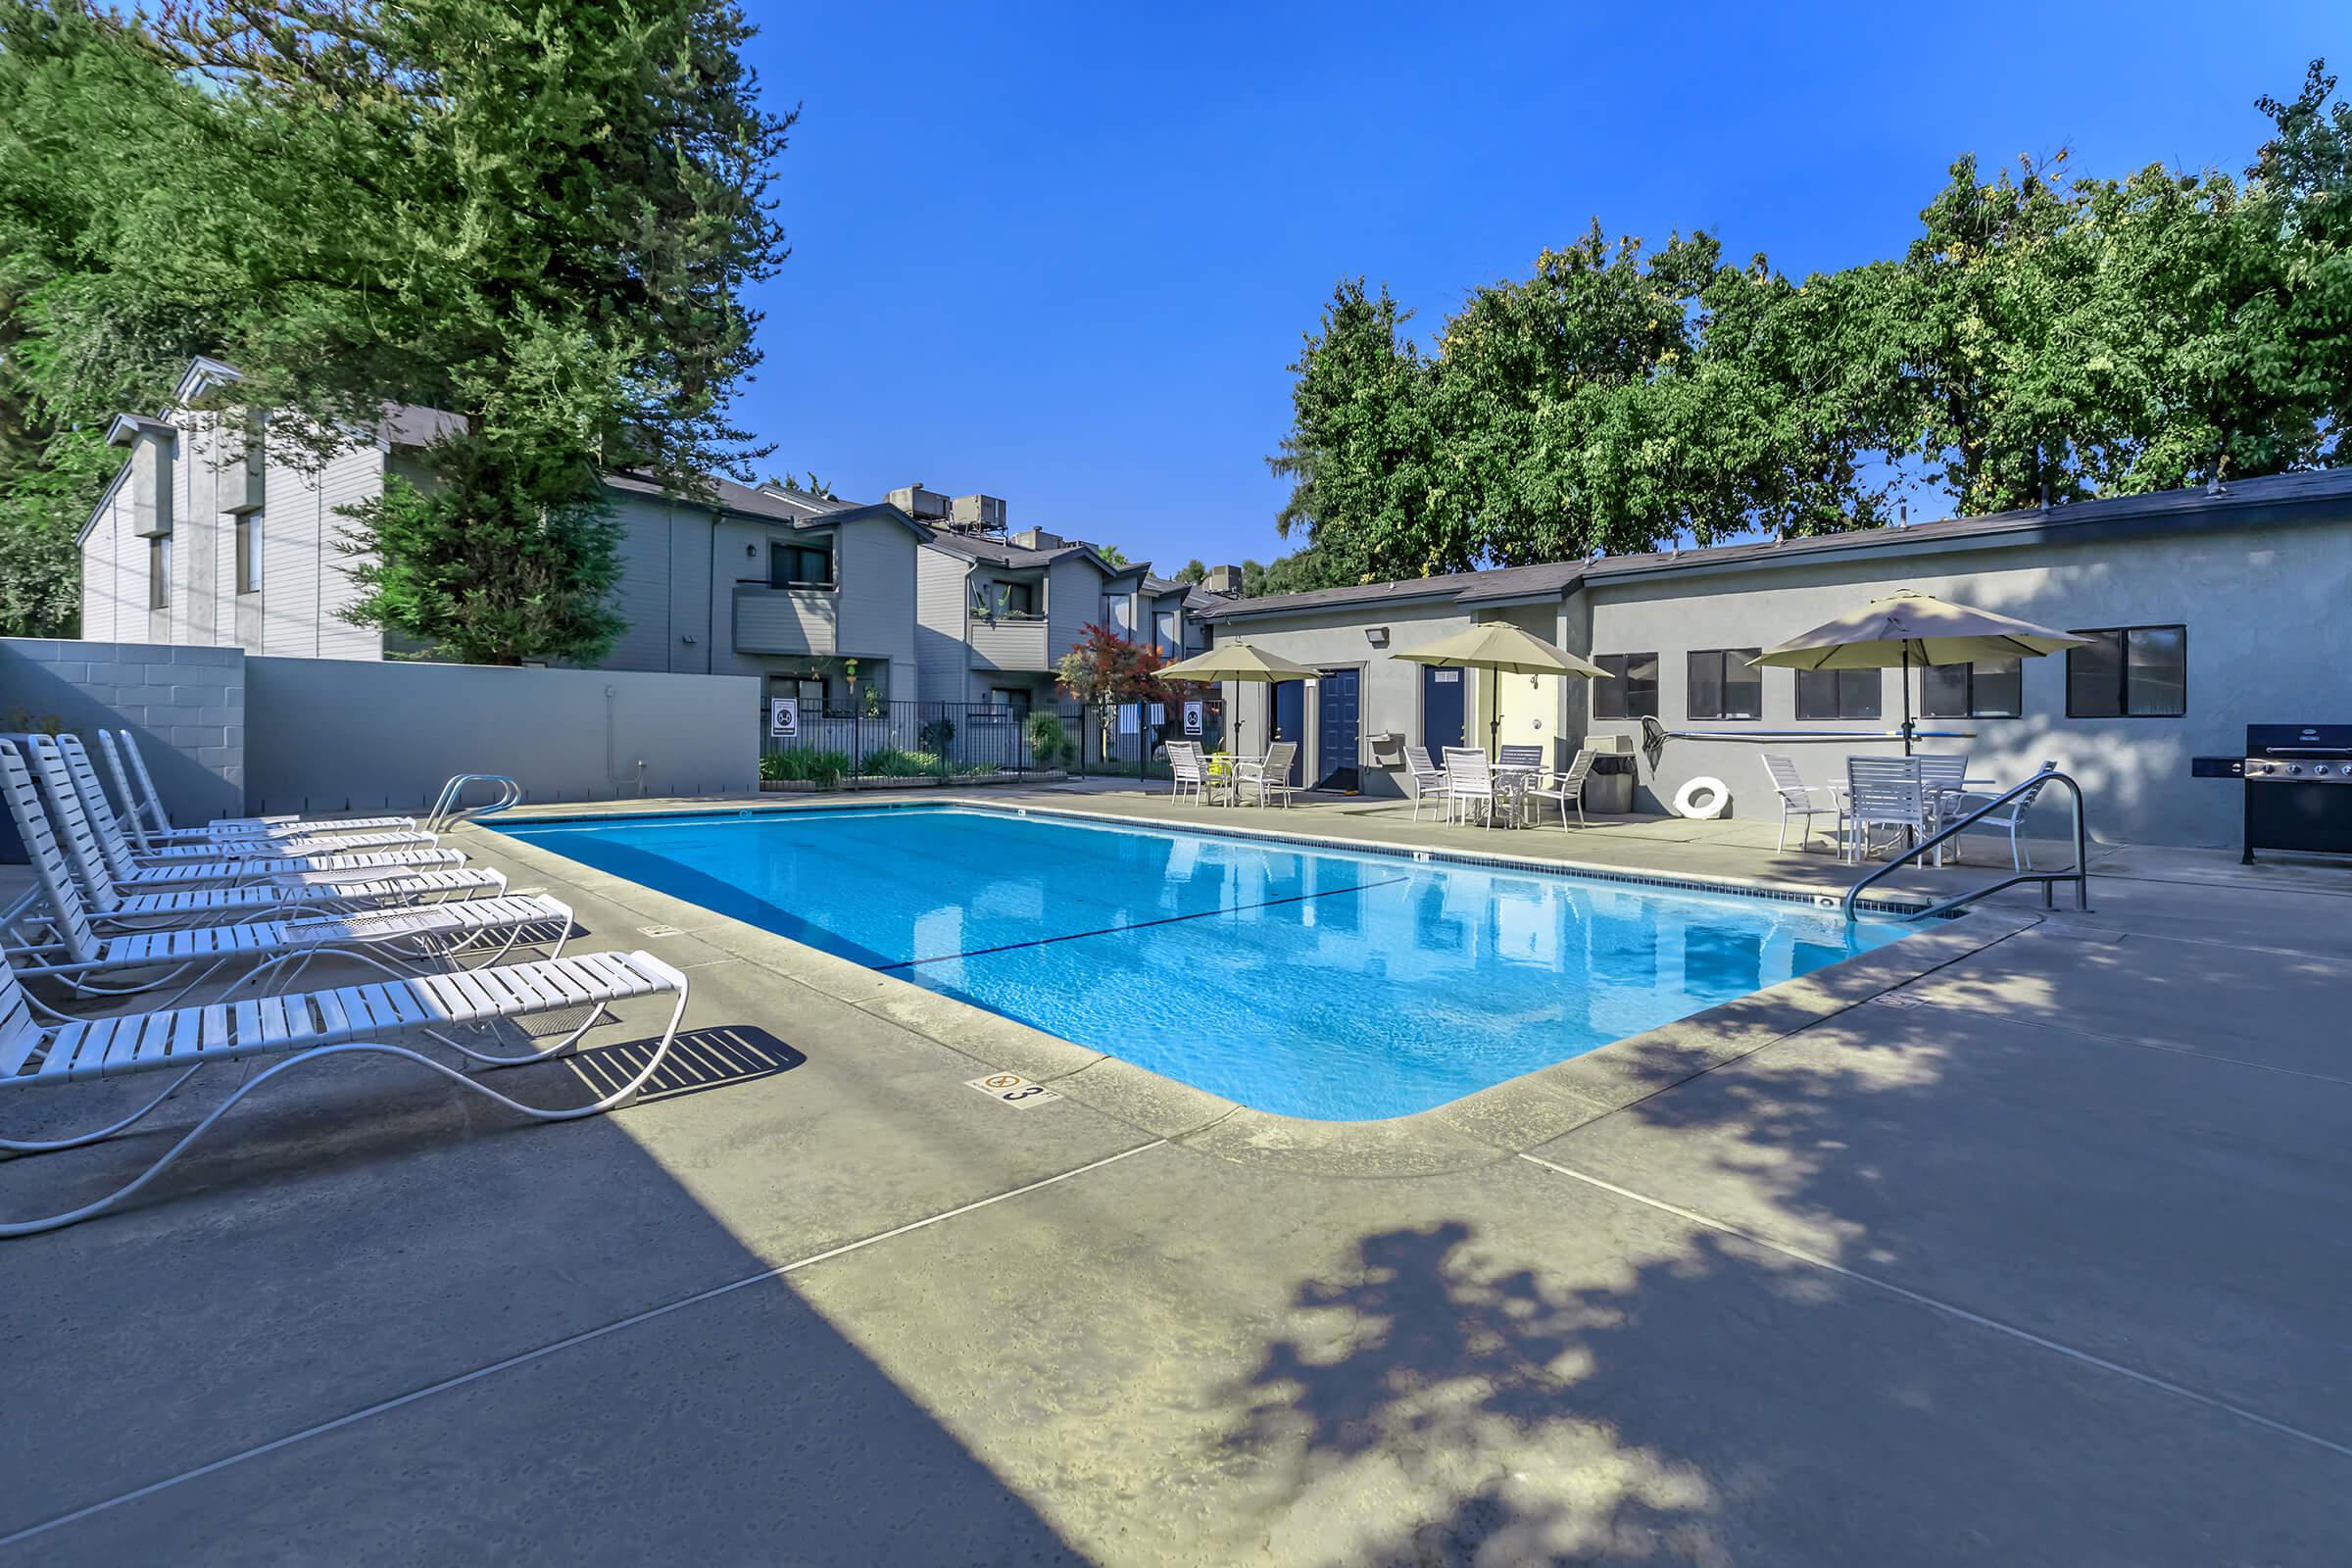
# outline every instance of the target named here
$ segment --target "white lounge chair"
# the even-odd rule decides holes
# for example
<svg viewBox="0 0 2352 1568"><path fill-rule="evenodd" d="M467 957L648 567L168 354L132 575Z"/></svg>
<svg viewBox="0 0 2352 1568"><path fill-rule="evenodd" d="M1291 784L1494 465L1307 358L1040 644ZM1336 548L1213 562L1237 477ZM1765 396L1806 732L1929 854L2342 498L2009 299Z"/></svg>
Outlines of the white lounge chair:
<svg viewBox="0 0 2352 1568"><path fill-rule="evenodd" d="M2037 781L2009 802L1971 824L1968 831L2007 831L2009 838L2014 870L2022 871L2032 867L2030 848L2021 834L2022 823L2046 783ZM1947 797L1943 807L1947 820L1955 820L1984 806L1993 797L1967 796ZM2039 775L2046 775L2057 770L2053 760L2040 762Z"/></svg>
<svg viewBox="0 0 2352 1568"><path fill-rule="evenodd" d="M1232 786L1237 804L1245 790L1255 790L1258 806L1268 805L1270 797L1278 795L1287 808L1298 788L1290 782L1290 775L1298 751L1296 742L1273 743L1263 759L1237 762Z"/></svg>
<svg viewBox="0 0 2352 1568"><path fill-rule="evenodd" d="M1837 824L1837 842L1842 847L1844 817L1835 790L1827 786L1806 786L1790 757L1766 755L1762 760L1772 785L1781 803L1780 830L1776 842L1776 853L1785 849L1786 827L1791 818L1800 818L1800 851L1810 835L1810 821L1817 815L1831 816ZM1818 805L1813 799L1818 794L1830 796L1831 805Z"/></svg>
<svg viewBox="0 0 2352 1568"><path fill-rule="evenodd" d="M1451 804L1447 794L1447 774L1433 761L1426 746L1412 746L1405 749L1408 777L1411 787L1414 820L1419 820L1422 804L1425 800L1435 802L1450 818Z"/></svg>
<svg viewBox="0 0 2352 1568"><path fill-rule="evenodd" d="M550 898L521 895L272 920L249 920L100 936L44 817L19 820L47 912L33 940L1 948L0 955L22 979L55 979L77 997L125 995L182 981L172 1000L227 965L255 965L240 984L258 981L283 965L338 952L394 974L474 962L471 966L501 961L520 941L548 949L549 957L561 956L572 924L569 906Z"/></svg>
<svg viewBox="0 0 2352 1568"><path fill-rule="evenodd" d="M379 879L416 870L463 866L466 858L458 851L434 849L293 858L220 857L210 859L189 858L149 864L136 857L101 799L98 819L112 829L102 832L85 807L89 804L73 779L58 747L44 736L17 737L28 747L32 769L49 804L60 837L84 887L95 895L95 876L102 871L122 889L134 891L256 882L280 882L304 877Z"/></svg>
<svg viewBox="0 0 2352 1568"><path fill-rule="evenodd" d="M127 820L135 839L159 837L167 841L198 837L232 838L271 838L311 836L322 832L344 833L359 831L415 829L418 824L413 816L398 815L347 818L327 822L308 821L293 815L217 818L200 827L174 827L152 779L132 731L99 730L100 745L125 805ZM140 832L143 821L149 829L144 838Z"/></svg>
<svg viewBox="0 0 2352 1568"><path fill-rule="evenodd" d="M1562 828L1566 829L1568 810L1573 804L1579 826L1588 826L1582 802L1584 788L1592 770L1596 753L1593 749L1587 748L1577 751L1568 769L1552 778L1533 781L1525 787L1525 793L1532 798L1552 800L1559 808Z"/></svg>
<svg viewBox="0 0 2352 1568"><path fill-rule="evenodd" d="M1444 754L1449 800L1461 810L1466 821L1473 805L1482 808L1488 827L1494 826L1497 794L1494 776L1485 751L1472 748L1446 748Z"/></svg>
<svg viewBox="0 0 2352 1568"><path fill-rule="evenodd" d="M1172 779L1171 798L1180 800L1188 788L1192 791L1197 805L1210 798L1213 787L1203 748L1198 743L1187 741L1171 741L1165 746L1170 760Z"/></svg>
<svg viewBox="0 0 2352 1568"><path fill-rule="evenodd" d="M363 879L336 872L283 872L266 881L227 887L172 887L148 893L122 894L90 838L77 796L69 790L56 819L43 807L20 744L0 738L0 793L38 870L43 857L52 859L54 875L78 879L91 921L102 930L153 929L166 924L208 924L224 917L249 918L278 913L398 906L503 894L508 884L504 873L488 868L407 869ZM29 894L0 917L0 925L13 925L35 901ZM69 857L76 832L83 847Z"/></svg>
<svg viewBox="0 0 2352 1568"><path fill-rule="evenodd" d="M264 1055L283 1057L240 1085L130 1181L98 1200L40 1219L0 1222L0 1239L56 1229L104 1212L141 1191L241 1101L280 1074L307 1062L366 1053L407 1059L513 1111L543 1121L572 1121L628 1102L661 1066L673 1041L688 1000L687 977L647 952L591 954L446 974L41 1025L15 974L0 966L0 1091L49 1088L150 1071L174 1074L163 1092L131 1114L87 1134L41 1140L0 1138L0 1148L29 1154L89 1145L134 1125L207 1064ZM436 1059L393 1041L422 1033L488 1066L545 1060L574 1046L619 1001L668 994L676 998L657 1046L626 1082L586 1105L553 1109L521 1102ZM448 1029L576 1010L586 1006L588 1017L552 1046L519 1054L493 1054L454 1042Z"/></svg>
<svg viewBox="0 0 2352 1568"><path fill-rule="evenodd" d="M141 863L162 863L173 859L270 857L288 858L340 853L377 853L406 848L430 848L438 842L435 834L414 830L345 834L321 832L276 837L201 837L191 843L158 841L125 832L79 737L69 733L55 736L54 743L94 825L103 839L110 834L122 837L125 849ZM127 817L136 826L135 811Z"/></svg>

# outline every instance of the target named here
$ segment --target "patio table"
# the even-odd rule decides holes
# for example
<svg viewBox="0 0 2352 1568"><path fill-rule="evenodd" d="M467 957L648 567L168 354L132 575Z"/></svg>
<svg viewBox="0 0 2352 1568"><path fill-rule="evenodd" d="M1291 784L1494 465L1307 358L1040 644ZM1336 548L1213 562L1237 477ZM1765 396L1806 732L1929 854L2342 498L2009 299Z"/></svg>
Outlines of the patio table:
<svg viewBox="0 0 2352 1568"><path fill-rule="evenodd" d="M1507 825L1515 828L1529 824L1523 821L1529 797L1527 792L1532 783L1545 771L1542 766L1519 763L1494 762L1491 769L1498 794L1507 795L1509 802L1509 817Z"/></svg>

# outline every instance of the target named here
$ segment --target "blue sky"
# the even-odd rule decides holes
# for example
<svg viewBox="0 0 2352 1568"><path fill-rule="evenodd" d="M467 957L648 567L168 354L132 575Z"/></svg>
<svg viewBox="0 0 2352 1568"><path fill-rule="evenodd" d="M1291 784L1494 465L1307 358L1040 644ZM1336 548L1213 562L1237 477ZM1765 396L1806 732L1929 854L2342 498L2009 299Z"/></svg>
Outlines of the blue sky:
<svg viewBox="0 0 2352 1568"><path fill-rule="evenodd" d="M1040 524L1175 565L1282 553L1272 519L1285 492L1262 464L1288 426L1288 366L1339 276L1386 281L1432 331L1472 285L1527 272L1539 249L1576 237L1596 214L1611 235L1709 227L1740 258L1759 249L1793 273L1897 253L1959 151L1994 161L2072 148L2076 169L2114 174L2152 161L2241 170L2264 133L2256 96L2292 96L2312 56L2327 54L2352 78L2352 35L2338 4L2201 6L2150 0L2137 6L1813 7L1674 5L1331 8L824 6L788 19L755 3L765 28L751 52L770 100L804 109L778 190L795 255L760 293L766 360L739 410L788 465L861 500L903 483L1007 497L1014 527Z"/></svg>

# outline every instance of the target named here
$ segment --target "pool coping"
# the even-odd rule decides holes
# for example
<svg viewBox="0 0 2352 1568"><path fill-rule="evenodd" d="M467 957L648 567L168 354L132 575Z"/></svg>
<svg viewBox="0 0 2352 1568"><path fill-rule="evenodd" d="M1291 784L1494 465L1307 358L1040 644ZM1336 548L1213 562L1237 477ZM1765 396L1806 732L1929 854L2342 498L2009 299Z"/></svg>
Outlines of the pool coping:
<svg viewBox="0 0 2352 1568"><path fill-rule="evenodd" d="M1293 1172L1397 1177L1441 1174L1509 1158L1902 988L2040 923L2038 914L1981 908L1908 932L1904 939L1423 1110L1374 1121L1328 1121L1261 1111L1072 1042L472 822L457 831L496 840L493 852L694 938L726 955L896 1024L968 1059L974 1072L1011 1071L1097 1111L1203 1154ZM1044 808L1044 813L1169 829L1169 823ZM1476 856L1475 860L1538 870L1577 870L1560 862ZM1705 890L1747 893L1751 885L1711 878ZM1652 883L1688 887L1692 879L1661 873ZM1364 849L1360 842L1327 840L1333 848ZM550 809L535 820L578 814Z"/></svg>

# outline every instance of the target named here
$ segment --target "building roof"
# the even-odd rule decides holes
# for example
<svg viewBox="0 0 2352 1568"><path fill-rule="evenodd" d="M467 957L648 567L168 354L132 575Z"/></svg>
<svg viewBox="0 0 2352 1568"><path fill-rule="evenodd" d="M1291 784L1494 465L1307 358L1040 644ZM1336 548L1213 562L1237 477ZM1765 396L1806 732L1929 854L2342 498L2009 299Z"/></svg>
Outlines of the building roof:
<svg viewBox="0 0 2352 1568"><path fill-rule="evenodd" d="M925 527L926 542L944 551L974 561L1009 568L1042 568L1054 562L1078 557L1092 562L1106 578L1112 580L1148 571L1148 567L1131 564L1120 567L1107 562L1093 545L1071 539L1046 549L1034 549L1013 543L1008 539L935 525Z"/></svg>
<svg viewBox="0 0 2352 1568"><path fill-rule="evenodd" d="M2051 509L2030 509L1785 540L1763 539L1717 546L1494 569L1242 600L1220 600L1199 612L1211 621L1377 608L1381 605L1443 602L1473 606L1557 598L1583 583L1954 548L2093 540L2132 534L2339 518L2352 524L2352 466L2237 480L2215 492L2202 487L2101 498Z"/></svg>
<svg viewBox="0 0 2352 1568"><path fill-rule="evenodd" d="M863 504L823 497L784 486L752 487L718 476L710 477L710 500L681 496L648 474L629 471L610 471L603 478L608 488L660 499L685 501L695 505L714 504L724 513L760 521L803 528L819 525L830 526L876 516L894 519L927 541L929 530L889 502Z"/></svg>

